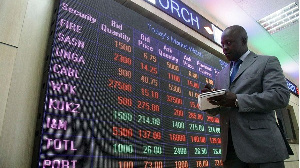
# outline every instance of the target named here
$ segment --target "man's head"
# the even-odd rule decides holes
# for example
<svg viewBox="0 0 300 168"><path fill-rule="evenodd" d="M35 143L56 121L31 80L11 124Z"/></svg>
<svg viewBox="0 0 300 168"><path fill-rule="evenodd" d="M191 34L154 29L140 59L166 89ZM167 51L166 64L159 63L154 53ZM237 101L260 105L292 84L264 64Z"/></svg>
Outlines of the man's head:
<svg viewBox="0 0 300 168"><path fill-rule="evenodd" d="M223 47L223 52L229 61L235 61L239 59L248 49L247 44L247 40L248 38L247 33L243 27L236 25L235 25L227 28L223 31L221 39L222 49Z"/></svg>

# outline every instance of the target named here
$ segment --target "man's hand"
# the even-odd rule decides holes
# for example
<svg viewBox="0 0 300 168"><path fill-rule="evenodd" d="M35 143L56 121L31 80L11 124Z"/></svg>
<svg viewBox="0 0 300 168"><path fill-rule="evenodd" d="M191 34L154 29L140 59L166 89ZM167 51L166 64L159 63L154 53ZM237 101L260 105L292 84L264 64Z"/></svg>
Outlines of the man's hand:
<svg viewBox="0 0 300 168"><path fill-rule="evenodd" d="M214 90L210 84L206 84L205 86L201 91L201 93L210 92L215 91L215 88ZM207 109L203 111L207 113L210 115L214 116L218 114L219 114L220 111L216 111L215 107L214 109Z"/></svg>
<svg viewBox="0 0 300 168"><path fill-rule="evenodd" d="M236 94L232 93L233 92L226 91L224 95L212 97L210 98L208 98L208 100L211 104L220 106L229 107L236 107L235 103L237 96L236 98Z"/></svg>
<svg viewBox="0 0 300 168"><path fill-rule="evenodd" d="M204 85L206 86L201 90L201 93L210 92L211 92L215 89L212 89L212 86L209 84Z"/></svg>

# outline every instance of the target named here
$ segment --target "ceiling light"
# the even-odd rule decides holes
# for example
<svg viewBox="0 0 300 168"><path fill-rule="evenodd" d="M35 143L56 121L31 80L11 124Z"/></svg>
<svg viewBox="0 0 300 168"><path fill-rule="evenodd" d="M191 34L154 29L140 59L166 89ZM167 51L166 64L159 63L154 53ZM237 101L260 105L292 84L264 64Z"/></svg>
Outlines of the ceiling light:
<svg viewBox="0 0 300 168"><path fill-rule="evenodd" d="M156 4L156 1L154 0L149 0L147 1L153 3L151 4Z"/></svg>
<svg viewBox="0 0 300 168"><path fill-rule="evenodd" d="M214 41L218 43L220 46L221 44L221 38L223 31L217 27L213 24L212 23L212 28L214 36Z"/></svg>
<svg viewBox="0 0 300 168"><path fill-rule="evenodd" d="M210 27L204 27L205 29L208 33L209 34L213 34L213 32Z"/></svg>
<svg viewBox="0 0 300 168"><path fill-rule="evenodd" d="M258 21L257 22L262 26L271 34L272 34L281 30L291 25L299 22L299 9L297 4L295 3L291 3L291 4L263 18Z"/></svg>

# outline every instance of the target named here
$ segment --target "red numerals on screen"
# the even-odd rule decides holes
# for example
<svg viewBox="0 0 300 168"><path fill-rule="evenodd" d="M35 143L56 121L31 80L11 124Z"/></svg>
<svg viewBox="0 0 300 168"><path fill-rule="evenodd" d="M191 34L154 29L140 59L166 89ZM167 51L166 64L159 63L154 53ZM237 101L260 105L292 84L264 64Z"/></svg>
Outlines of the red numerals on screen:
<svg viewBox="0 0 300 168"><path fill-rule="evenodd" d="M215 166L223 166L223 164L222 160L214 160L215 162Z"/></svg>
<svg viewBox="0 0 300 168"><path fill-rule="evenodd" d="M221 138L212 137L208 138L210 139L210 143L213 144L221 144Z"/></svg>
<svg viewBox="0 0 300 168"><path fill-rule="evenodd" d="M138 101L138 105L136 106L140 109L142 109L149 110L155 112L159 112L160 107L158 107L160 106L156 104L152 104L148 102L142 101Z"/></svg>
<svg viewBox="0 0 300 168"><path fill-rule="evenodd" d="M141 69L154 74L157 74L158 72L157 68L150 65L146 64L142 62L139 64L141 65Z"/></svg>
<svg viewBox="0 0 300 168"><path fill-rule="evenodd" d="M178 82L180 82L180 76L170 73L168 73L168 78L171 80Z"/></svg>
<svg viewBox="0 0 300 168"><path fill-rule="evenodd" d="M139 130L139 137L146 139L161 139L161 132L157 132L146 130Z"/></svg>
<svg viewBox="0 0 300 168"><path fill-rule="evenodd" d="M192 87L198 89L200 88L199 83L193 82L195 81L187 80L187 84Z"/></svg>
<svg viewBox="0 0 300 168"><path fill-rule="evenodd" d="M192 91L189 90L188 92L190 97L197 98L198 98L199 93Z"/></svg>
<svg viewBox="0 0 300 168"><path fill-rule="evenodd" d="M172 84L168 84L169 90L170 90L177 93L181 93L182 91L180 86L177 86Z"/></svg>
<svg viewBox="0 0 300 168"><path fill-rule="evenodd" d="M199 107L198 103L191 101L190 102L190 107L193 108L198 109Z"/></svg>
<svg viewBox="0 0 300 168"><path fill-rule="evenodd" d="M113 127L113 135L117 136L132 137L133 135L133 130L131 129L119 127Z"/></svg>
<svg viewBox="0 0 300 168"><path fill-rule="evenodd" d="M119 168L134 168L134 166L133 161L119 161L118 164L119 164Z"/></svg>
<svg viewBox="0 0 300 168"><path fill-rule="evenodd" d="M171 63L169 62L167 62L167 67L170 69L177 71L179 71L179 66Z"/></svg>
<svg viewBox="0 0 300 168"><path fill-rule="evenodd" d="M184 115L184 111L183 110L175 109L174 110L174 115L177 116L183 117Z"/></svg>
<svg viewBox="0 0 300 168"><path fill-rule="evenodd" d="M206 137L202 136L190 136L191 140L191 142L196 143L206 143Z"/></svg>
<svg viewBox="0 0 300 168"><path fill-rule="evenodd" d="M169 134L170 139L171 141L184 142L186 141L186 135L182 134Z"/></svg>
<svg viewBox="0 0 300 168"><path fill-rule="evenodd" d="M202 122L203 118L203 114L198 114L194 112L187 112L189 113L189 117L188 115L189 119L192 119L201 120Z"/></svg>
<svg viewBox="0 0 300 168"><path fill-rule="evenodd" d="M132 65L132 59L130 58L117 53L114 53L114 60L118 62L130 65Z"/></svg>
<svg viewBox="0 0 300 168"><path fill-rule="evenodd" d="M180 105L184 104L183 103L182 99L174 96L168 95L167 96L167 101L173 103Z"/></svg>
<svg viewBox="0 0 300 168"><path fill-rule="evenodd" d="M199 75L198 77L198 74L191 71L190 70L188 75L193 78L196 79L198 79Z"/></svg>
<svg viewBox="0 0 300 168"><path fill-rule="evenodd" d="M145 167L143 168L163 168L163 162L161 161L144 161L144 162Z"/></svg>
<svg viewBox="0 0 300 168"><path fill-rule="evenodd" d="M155 86L158 86L158 80L147 76L142 75L141 78L141 80L143 83Z"/></svg>
<svg viewBox="0 0 300 168"><path fill-rule="evenodd" d="M153 54L144 53L143 55L144 59L148 60L155 63L157 62L157 60L156 56L152 55Z"/></svg>
<svg viewBox="0 0 300 168"><path fill-rule="evenodd" d="M121 76L128 78L131 78L132 76L132 72L129 70L124 69L122 68L118 68L118 75Z"/></svg>
<svg viewBox="0 0 300 168"><path fill-rule="evenodd" d="M141 91L142 95L148 97L158 99L159 97L159 92L154 91L149 89L141 88Z"/></svg>
<svg viewBox="0 0 300 168"><path fill-rule="evenodd" d="M132 106L132 99L131 98L121 97L123 96L118 96L118 104L128 106Z"/></svg>
<svg viewBox="0 0 300 168"><path fill-rule="evenodd" d="M214 83L212 79L206 78L206 83L212 85L214 85Z"/></svg>
<svg viewBox="0 0 300 168"><path fill-rule="evenodd" d="M188 161L175 161L175 164L176 168L188 168L189 166Z"/></svg>
<svg viewBox="0 0 300 168"><path fill-rule="evenodd" d="M204 168L205 166L205 168L209 167L209 161L207 160L198 160L200 161L196 161L196 164L197 168Z"/></svg>
<svg viewBox="0 0 300 168"><path fill-rule="evenodd" d="M111 79L109 79L109 83L108 86L112 88L116 88L124 91L132 92L132 86L133 85L129 84L119 81Z"/></svg>
<svg viewBox="0 0 300 168"><path fill-rule="evenodd" d="M220 123L219 118L211 116L207 116L207 122L218 123Z"/></svg>
<svg viewBox="0 0 300 168"><path fill-rule="evenodd" d="M125 51L131 53L132 49L132 47L131 46L119 41L115 41L115 47Z"/></svg>

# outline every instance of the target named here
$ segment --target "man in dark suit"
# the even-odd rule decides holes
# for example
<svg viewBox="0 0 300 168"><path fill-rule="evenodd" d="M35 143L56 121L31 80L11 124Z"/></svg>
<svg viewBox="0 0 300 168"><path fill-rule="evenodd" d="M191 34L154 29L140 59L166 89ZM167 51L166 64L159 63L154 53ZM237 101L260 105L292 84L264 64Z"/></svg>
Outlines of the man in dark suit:
<svg viewBox="0 0 300 168"><path fill-rule="evenodd" d="M283 138L276 124L274 109L285 108L289 101L290 94L279 62L277 58L272 56L260 56L248 50L247 43L247 34L244 28L240 26L235 25L225 29L222 35L221 40L223 51L226 57L231 63L226 67L217 75L215 83L215 89L226 89L226 93L221 96L209 98L209 102L220 107L204 111L212 115L220 114L221 135L222 141L222 159L225 168L284 168L284 160L289 157ZM206 85L202 92L212 91L213 89Z"/></svg>

